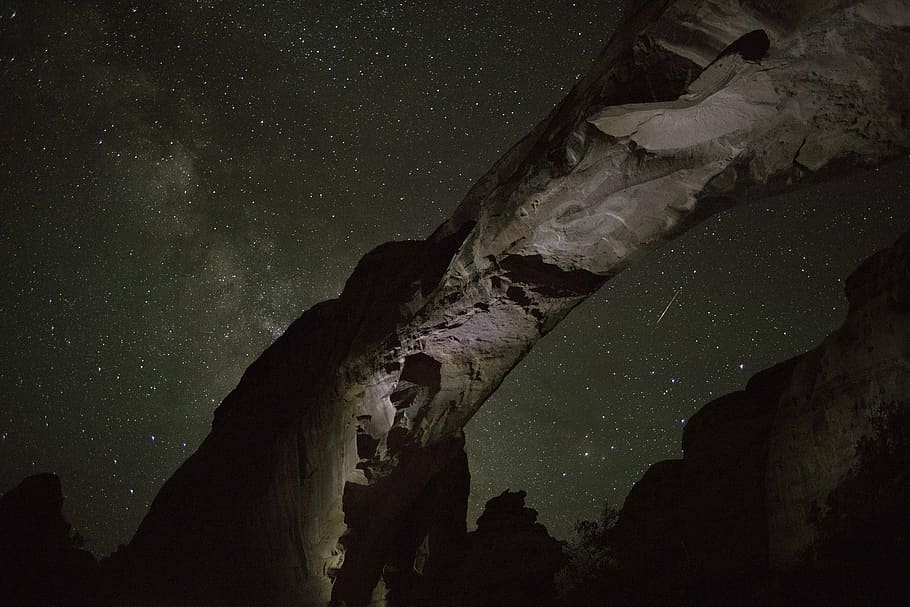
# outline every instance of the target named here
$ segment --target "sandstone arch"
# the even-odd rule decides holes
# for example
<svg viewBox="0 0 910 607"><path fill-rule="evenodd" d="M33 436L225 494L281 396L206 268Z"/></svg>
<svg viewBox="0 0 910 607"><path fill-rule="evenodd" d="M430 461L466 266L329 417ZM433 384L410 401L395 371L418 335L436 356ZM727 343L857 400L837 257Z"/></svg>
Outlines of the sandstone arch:
<svg viewBox="0 0 910 607"><path fill-rule="evenodd" d="M448 220L424 241L385 244L364 256L339 298L317 305L302 316L251 367L216 412L211 435L162 489L132 543L110 562L129 605L324 605L333 597L354 606L367 603L401 519L429 483L462 452L461 428L533 344L588 295L631 263L719 209L849 167L874 165L910 149L907 96L910 91L910 6L901 1L651 0L627 3L626 20L589 73L555 110L481 178Z"/></svg>

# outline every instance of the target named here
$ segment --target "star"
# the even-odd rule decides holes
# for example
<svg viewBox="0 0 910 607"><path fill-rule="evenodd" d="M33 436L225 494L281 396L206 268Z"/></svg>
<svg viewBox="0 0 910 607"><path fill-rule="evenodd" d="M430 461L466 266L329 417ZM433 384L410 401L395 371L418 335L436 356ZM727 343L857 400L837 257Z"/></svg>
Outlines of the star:
<svg viewBox="0 0 910 607"><path fill-rule="evenodd" d="M454 2L439 20L430 3L264 3L252 10L239 0L203 4L169 0L115 10L108 1L87 0L77 3L30 3L28 11L4 10L9 39L2 52L5 110L17 119L0 146L4 199L0 252L7 263L0 303L8 331L0 375L0 491L32 472L59 470L78 529L99 557L128 541L146 511L132 496L149 500L209 432L214 410L260 353L312 304L337 297L361 255L389 239L423 239L451 214L475 180L551 111L600 52L620 18L624 2L595 0L509 4ZM469 517L476 518L488 498L508 487L528 490L528 503L553 533L566 538L577 519L595 519L604 500L618 505L649 464L679 455L684 421L714 396L741 389L749 374L797 354L826 335L844 313L843 280L859 262L910 226L907 162L770 202L758 201L716 217L619 274L543 339L482 408L465 430L472 480Z"/></svg>

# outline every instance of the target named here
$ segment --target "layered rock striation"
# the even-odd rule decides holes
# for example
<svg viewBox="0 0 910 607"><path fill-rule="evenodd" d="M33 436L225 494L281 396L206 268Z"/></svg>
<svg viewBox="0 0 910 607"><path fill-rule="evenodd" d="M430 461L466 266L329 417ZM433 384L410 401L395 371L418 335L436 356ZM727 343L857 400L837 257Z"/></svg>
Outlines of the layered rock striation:
<svg viewBox="0 0 910 607"><path fill-rule="evenodd" d="M384 569L413 531L407 517L463 453L461 429L517 362L577 304L628 265L721 208L850 167L875 165L910 148L909 113L910 6L899 1L651 0L627 3L625 20L590 72L543 121L481 177L449 219L424 241L388 243L363 257L338 298L312 307L254 363L216 412L210 436L162 488L132 542L106 564L118 604L159 605L366 605L375 596ZM770 539L780 555L799 548ZM793 417L801 423L799 399L794 395ZM784 487L793 481L781 476L768 483ZM799 507L811 497L790 495Z"/></svg>

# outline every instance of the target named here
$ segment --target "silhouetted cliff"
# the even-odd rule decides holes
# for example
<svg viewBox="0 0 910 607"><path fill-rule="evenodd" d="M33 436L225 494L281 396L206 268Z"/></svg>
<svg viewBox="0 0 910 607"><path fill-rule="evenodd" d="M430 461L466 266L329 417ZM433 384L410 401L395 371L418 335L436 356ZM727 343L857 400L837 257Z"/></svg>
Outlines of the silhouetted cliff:
<svg viewBox="0 0 910 607"><path fill-rule="evenodd" d="M846 291L850 304L846 322L813 350L753 376L744 390L713 400L690 418L683 435L684 459L663 461L651 467L628 495L615 527L595 539L610 556L610 568L598 576L612 582L612 586L593 576L586 585L616 605L894 605L910 603L910 233L860 266L847 281Z"/></svg>

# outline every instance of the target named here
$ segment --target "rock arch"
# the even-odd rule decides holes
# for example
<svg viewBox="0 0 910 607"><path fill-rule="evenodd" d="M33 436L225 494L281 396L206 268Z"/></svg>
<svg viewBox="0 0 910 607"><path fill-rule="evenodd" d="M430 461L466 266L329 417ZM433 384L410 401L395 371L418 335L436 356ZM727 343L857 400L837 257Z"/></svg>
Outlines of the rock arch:
<svg viewBox="0 0 910 607"><path fill-rule="evenodd" d="M575 306L622 269L717 210L850 167L875 165L910 149L910 77L902 67L910 64L910 7L903 1L646 0L628 3L625 20L592 69L554 110L475 184L449 220L424 241L384 244L362 258L339 298L312 307L254 363L217 410L210 435L161 490L132 542L107 564L125 605L326 605L332 598L356 606L369 602L389 545L407 512L435 477L461 454L463 426L529 349Z"/></svg>

